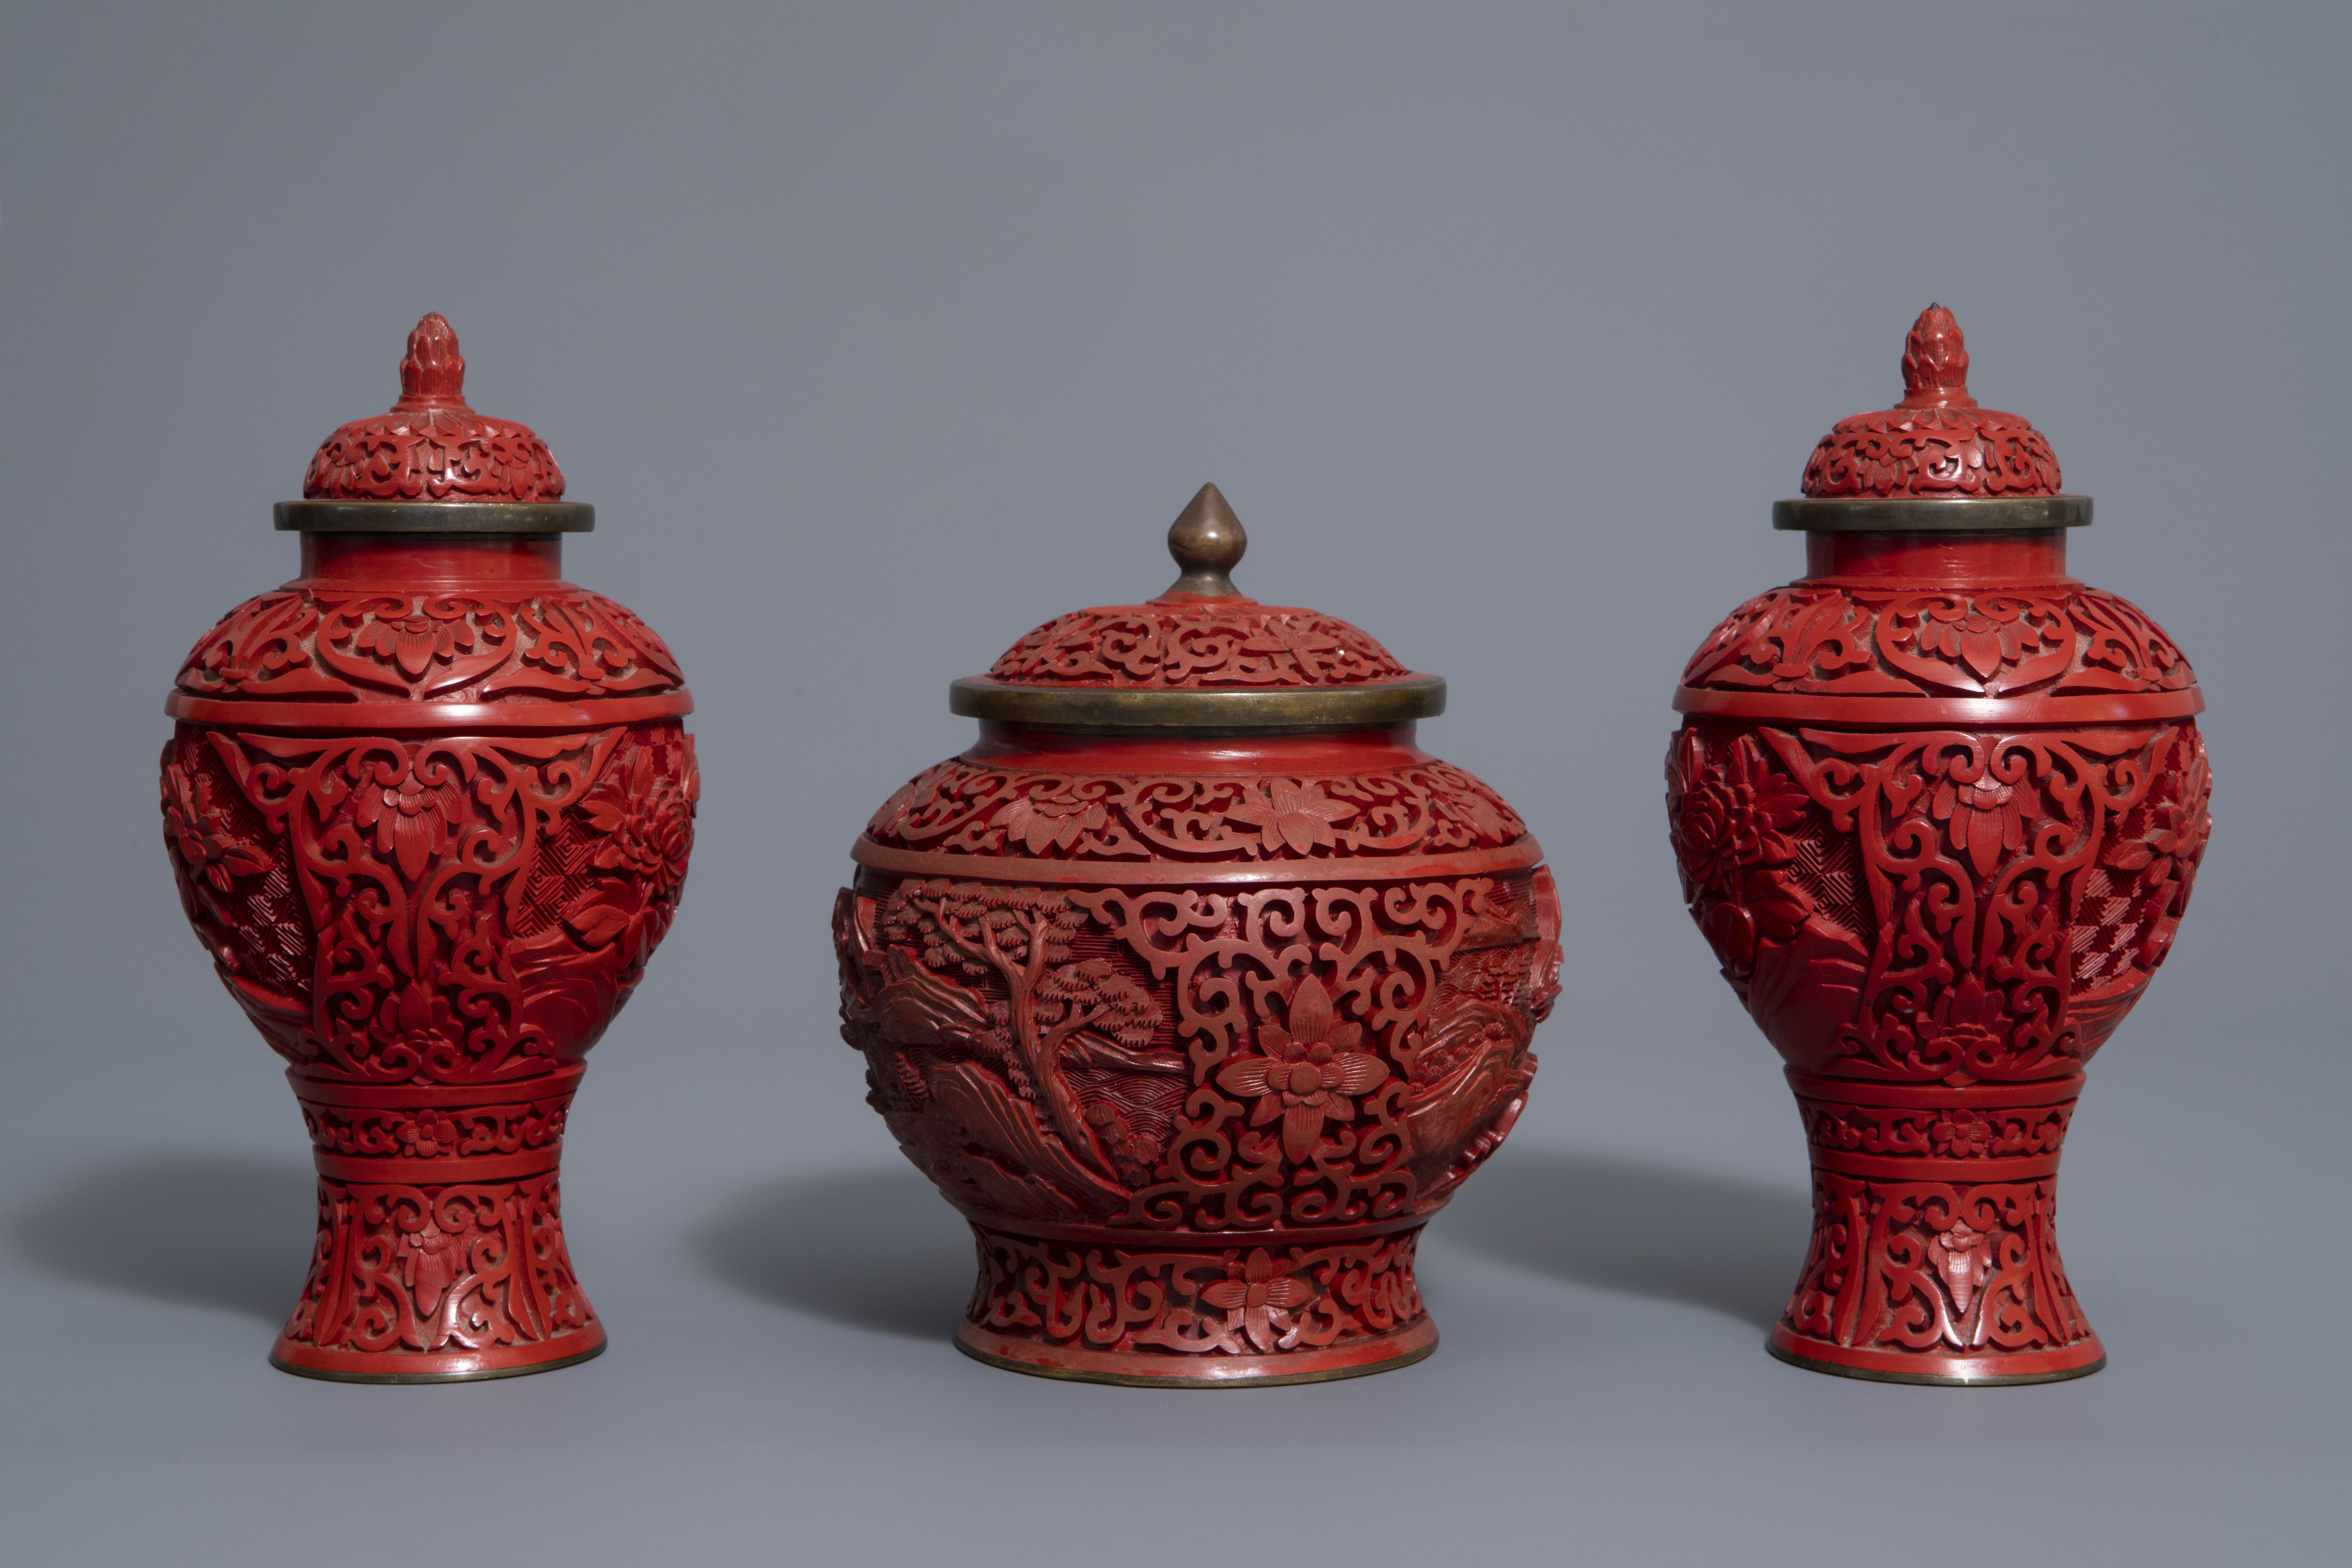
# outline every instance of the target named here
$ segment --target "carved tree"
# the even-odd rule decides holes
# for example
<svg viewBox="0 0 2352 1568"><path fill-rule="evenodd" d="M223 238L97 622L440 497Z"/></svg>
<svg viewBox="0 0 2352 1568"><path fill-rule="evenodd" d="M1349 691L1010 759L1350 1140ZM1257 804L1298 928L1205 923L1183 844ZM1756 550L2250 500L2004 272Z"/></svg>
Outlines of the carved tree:
<svg viewBox="0 0 2352 1568"><path fill-rule="evenodd" d="M1062 892L1042 889L930 879L906 881L882 908L879 924L886 939L917 947L926 966L980 978L994 973L1006 984L1007 1001L994 1009L1008 1076L1023 1097L1042 1103L1048 1125L1073 1152L1106 1174L1135 1181L1137 1163L1115 1114L1101 1119L1118 1146L1107 1150L1064 1069L1066 1054L1082 1043L1124 1065L1137 1065L1132 1055L1147 1047L1164 1016L1157 1000L1102 958L1074 961L1070 942L1088 917Z"/></svg>

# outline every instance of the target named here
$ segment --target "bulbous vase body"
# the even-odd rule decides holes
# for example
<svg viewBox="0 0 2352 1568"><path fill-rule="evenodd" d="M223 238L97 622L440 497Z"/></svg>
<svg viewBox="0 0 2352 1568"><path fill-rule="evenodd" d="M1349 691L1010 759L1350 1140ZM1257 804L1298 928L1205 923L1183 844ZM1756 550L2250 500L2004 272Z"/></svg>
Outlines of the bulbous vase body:
<svg viewBox="0 0 2352 1568"><path fill-rule="evenodd" d="M971 1222L982 1269L958 1342L980 1360L1034 1373L1143 1384L1210 1385L1314 1381L1402 1366L1435 1345L1413 1273L1420 1230L1510 1130L1536 1068L1529 1038L1557 992L1559 910L1536 841L1494 791L1417 748L1411 722L1326 732L1080 733L985 721L991 704L1038 697L1023 678L1041 659L1098 683L1072 699L1195 703L1192 722L1223 710L1234 679L1289 700L1314 637L1307 614L1212 596L1088 612L1040 630L1062 638L1060 652L1014 649L972 707L984 720L977 746L913 780L879 810L855 847L858 875L835 907L845 1038L866 1056L870 1100L909 1158ZM1353 627L1319 621L1341 638L1310 697L1356 679ZM1105 662L1103 627L1116 625L1122 655Z"/></svg>

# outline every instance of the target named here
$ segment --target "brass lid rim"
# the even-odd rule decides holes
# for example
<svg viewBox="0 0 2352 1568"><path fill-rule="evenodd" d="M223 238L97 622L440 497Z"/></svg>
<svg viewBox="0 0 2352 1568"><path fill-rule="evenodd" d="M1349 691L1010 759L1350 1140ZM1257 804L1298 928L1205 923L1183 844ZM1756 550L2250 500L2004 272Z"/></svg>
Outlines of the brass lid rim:
<svg viewBox="0 0 2352 1568"><path fill-rule="evenodd" d="M1026 686L971 676L950 683L950 711L987 721L1110 733L1188 731L1211 734L1228 731L1318 731L1381 728L1435 716L1445 710L1445 681L1437 676L1414 676L1407 680L1340 687L1288 688L1278 689L1181 689Z"/></svg>
<svg viewBox="0 0 2352 1568"><path fill-rule="evenodd" d="M1773 527L1778 531L1829 533L1870 532L1974 533L2029 531L2089 526L2093 516L2093 500L2086 495L2059 494L2043 496L1974 497L1805 497L1774 502Z"/></svg>
<svg viewBox="0 0 2352 1568"><path fill-rule="evenodd" d="M276 502L273 520L277 531L312 533L375 533L533 535L592 531L594 524L594 507L584 503L564 502L394 501L306 500Z"/></svg>

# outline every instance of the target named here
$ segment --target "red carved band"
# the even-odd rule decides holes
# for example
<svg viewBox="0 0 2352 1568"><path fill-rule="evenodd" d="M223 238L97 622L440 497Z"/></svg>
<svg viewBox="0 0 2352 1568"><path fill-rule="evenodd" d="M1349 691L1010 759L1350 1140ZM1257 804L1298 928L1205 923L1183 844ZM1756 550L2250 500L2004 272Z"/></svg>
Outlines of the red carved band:
<svg viewBox="0 0 2352 1568"><path fill-rule="evenodd" d="M573 1276L561 1227L559 1186L552 1173L513 1181L425 1185L321 1179L319 1185L320 1223L310 1271L273 1358L288 1366L348 1376L436 1377L502 1371L587 1354L603 1343L603 1331Z"/></svg>
<svg viewBox="0 0 2352 1568"><path fill-rule="evenodd" d="M286 729L384 729L408 733L474 732L502 730L569 730L681 718L695 711L691 696L683 691L646 697L612 699L583 703L530 700L496 703L415 702L398 703L239 701L207 699L175 691L166 699L165 715L179 721L242 728Z"/></svg>
<svg viewBox="0 0 2352 1568"><path fill-rule="evenodd" d="M1253 1228L1241 1223L1229 1231L1146 1230L1138 1226L1131 1215L1112 1215L1106 1222L1117 1234L1113 1244L1125 1247L1130 1237L1143 1245L1188 1240L1195 1246L1218 1246L1246 1240L1250 1245L1278 1248L1293 1246L1314 1246L1386 1236L1424 1225L1429 1217L1425 1211L1363 1224L1300 1229L1279 1227ZM1022 1232L1033 1237L1103 1245L1106 1240L1103 1226L1063 1224L1024 1218ZM977 1226L1001 1223L992 1215L964 1216Z"/></svg>
<svg viewBox="0 0 2352 1568"><path fill-rule="evenodd" d="M321 1176L355 1182L499 1182L552 1171L557 1165L570 1102L583 1068L575 1064L566 1070L520 1084L470 1086L450 1089L410 1085L366 1086L313 1082L289 1072Z"/></svg>
<svg viewBox="0 0 2352 1568"><path fill-rule="evenodd" d="M1797 1359L1930 1382L2050 1376L2094 1364L2103 1356L2066 1279L2054 1238L2054 1191L2050 1179L1972 1184L1862 1178L1816 1167L1814 1234L1803 1270L1773 1343Z"/></svg>
<svg viewBox="0 0 2352 1568"><path fill-rule="evenodd" d="M1783 722L1875 727L1925 725L2008 727L2051 724L2101 724L2149 721L2189 717L2205 710L2201 689L2059 697L1953 699L1895 697L1864 697L1706 689L1678 687L1672 705L1677 712Z"/></svg>
<svg viewBox="0 0 2352 1568"><path fill-rule="evenodd" d="M1412 1275L1418 1226L1391 1238L1271 1247L1253 1238L1231 1247L1075 1246L974 1225L982 1271L959 1339L970 1349L1040 1372L1086 1373L1153 1383L1327 1377L1419 1358L1435 1342Z"/></svg>
<svg viewBox="0 0 2352 1568"><path fill-rule="evenodd" d="M426 1104L440 1108L484 1106L529 1100L548 1100L559 1094L568 1098L585 1073L584 1062L559 1064L551 1070L526 1078L490 1083L436 1085L428 1089L411 1084L365 1084L307 1077L296 1068L285 1074L298 1097L306 1102L341 1107L397 1108Z"/></svg>
<svg viewBox="0 0 2352 1568"><path fill-rule="evenodd" d="M352 1158L331 1154L314 1147L314 1165L321 1176L344 1182L473 1183L504 1182L555 1171L560 1163L561 1147L552 1146L513 1154L450 1159L398 1157Z"/></svg>
<svg viewBox="0 0 2352 1568"><path fill-rule="evenodd" d="M1179 865L1150 863L1087 862L1076 864L1009 857L982 857L893 849L861 836L850 852L856 863L889 874L912 877L984 878L1045 885L1108 887L1186 887L1204 885L1262 885L1296 883L1302 875L1361 882L1499 873L1534 866L1542 859L1542 848L1531 835L1501 847L1451 854L1265 864Z"/></svg>

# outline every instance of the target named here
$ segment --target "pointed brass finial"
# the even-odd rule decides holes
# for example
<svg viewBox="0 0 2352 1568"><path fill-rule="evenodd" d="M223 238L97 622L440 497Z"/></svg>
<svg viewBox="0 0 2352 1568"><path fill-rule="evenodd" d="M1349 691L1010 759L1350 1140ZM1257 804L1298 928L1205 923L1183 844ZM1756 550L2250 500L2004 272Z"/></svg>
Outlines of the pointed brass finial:
<svg viewBox="0 0 2352 1568"><path fill-rule="evenodd" d="M1182 573L1162 597L1182 595L1211 597L1240 595L1228 574L1242 559L1246 547L1246 533L1215 483L1204 484L1170 528L1167 546Z"/></svg>

